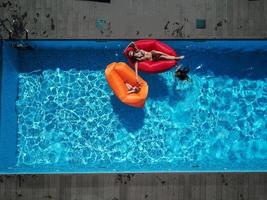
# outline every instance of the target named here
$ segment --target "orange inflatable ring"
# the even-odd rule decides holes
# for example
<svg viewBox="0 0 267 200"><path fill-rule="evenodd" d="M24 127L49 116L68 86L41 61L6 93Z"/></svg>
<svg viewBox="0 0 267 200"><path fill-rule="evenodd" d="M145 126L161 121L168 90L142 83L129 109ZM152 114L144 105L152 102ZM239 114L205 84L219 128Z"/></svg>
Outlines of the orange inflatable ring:
<svg viewBox="0 0 267 200"><path fill-rule="evenodd" d="M134 93L128 94L128 89L125 83L128 83L133 86L137 86L136 80L135 73L127 64L123 62L119 62L119 63L114 62L110 64L106 67L105 73L106 79L114 93L122 102L128 105L135 107L143 107L145 103L148 93L148 86L146 82L140 77L139 76L140 86L141 90L137 93Z"/></svg>

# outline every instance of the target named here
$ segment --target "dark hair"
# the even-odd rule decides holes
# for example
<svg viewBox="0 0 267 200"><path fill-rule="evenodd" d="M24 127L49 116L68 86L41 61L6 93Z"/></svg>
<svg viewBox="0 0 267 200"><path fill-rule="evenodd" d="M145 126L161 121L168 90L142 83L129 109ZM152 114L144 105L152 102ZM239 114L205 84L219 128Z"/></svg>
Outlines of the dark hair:
<svg viewBox="0 0 267 200"><path fill-rule="evenodd" d="M129 58L132 62L136 63L134 62L137 62L137 60L135 56L135 52L136 53L134 50L130 50L128 53ZM131 51L132 53L133 51L132 56L129 55Z"/></svg>
<svg viewBox="0 0 267 200"><path fill-rule="evenodd" d="M183 80L189 80L189 76L188 75L189 69L187 68L180 69L182 68L178 69L177 69L175 73L175 76L181 80L185 81Z"/></svg>

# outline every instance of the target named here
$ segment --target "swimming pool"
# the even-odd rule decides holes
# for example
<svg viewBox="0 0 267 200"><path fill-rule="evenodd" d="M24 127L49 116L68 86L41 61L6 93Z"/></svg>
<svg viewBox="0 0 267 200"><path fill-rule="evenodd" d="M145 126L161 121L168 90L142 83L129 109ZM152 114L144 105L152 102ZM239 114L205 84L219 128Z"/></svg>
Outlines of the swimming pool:
<svg viewBox="0 0 267 200"><path fill-rule="evenodd" d="M149 83L149 95L144 109L133 108L123 104L114 96L105 79L104 72L106 65L112 62L127 61L121 53L130 41L123 40L101 40L97 41L87 40L31 40L26 42L32 46L33 50L20 50L11 46L17 42L7 41L2 42L1 92L1 127L0 150L0 173L85 173L116 172L192 172L229 171L267 171L267 44L267 40L204 40L164 41L186 58L179 64L190 67L191 82L182 82L174 78L174 69L161 74L139 74Z"/></svg>

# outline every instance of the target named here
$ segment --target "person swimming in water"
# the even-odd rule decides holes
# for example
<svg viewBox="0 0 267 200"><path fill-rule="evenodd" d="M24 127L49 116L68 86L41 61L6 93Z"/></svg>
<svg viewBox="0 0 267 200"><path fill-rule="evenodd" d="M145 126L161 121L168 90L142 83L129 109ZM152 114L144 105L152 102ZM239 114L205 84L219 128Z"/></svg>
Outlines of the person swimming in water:
<svg viewBox="0 0 267 200"><path fill-rule="evenodd" d="M175 77L179 78L179 80L185 81L189 81L190 79L188 75L189 71L190 71L188 67L186 67L182 68L180 64L176 69L175 73Z"/></svg>
<svg viewBox="0 0 267 200"><path fill-rule="evenodd" d="M154 50L150 51L145 51L141 49L138 49L138 48L134 42L132 42L127 46L134 48L128 52L128 55L132 60L134 62L136 75L136 79L137 83L139 83L138 76L138 62L143 61L151 61L168 60L180 60L184 58L184 56L179 56L179 57L166 54L162 52Z"/></svg>

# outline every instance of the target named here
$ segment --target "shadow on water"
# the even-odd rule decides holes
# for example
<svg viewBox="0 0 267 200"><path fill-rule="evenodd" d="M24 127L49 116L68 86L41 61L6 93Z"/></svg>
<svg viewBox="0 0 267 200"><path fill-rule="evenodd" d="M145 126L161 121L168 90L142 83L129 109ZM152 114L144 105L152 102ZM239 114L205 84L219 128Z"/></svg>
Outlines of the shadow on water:
<svg viewBox="0 0 267 200"><path fill-rule="evenodd" d="M141 77L148 83L149 87L149 93L148 98L157 99L162 99L168 97L169 93L168 91L168 87L166 83L166 80L159 75L157 74L140 74Z"/></svg>
<svg viewBox="0 0 267 200"><path fill-rule="evenodd" d="M169 95L169 99L168 101L169 105L174 106L179 102L184 101L185 101L185 100L187 96L188 90L187 92L188 88L187 90L181 89L180 88L182 84L187 84L187 88L191 87L190 86L189 84L192 84L192 82L185 81L183 82L177 79L173 84L170 89L171 89L171 94Z"/></svg>
<svg viewBox="0 0 267 200"><path fill-rule="evenodd" d="M118 114L120 122L121 122L128 131L135 131L143 127L145 114L144 109L131 107L122 103L115 95L111 96L111 103L113 107L114 112L117 114Z"/></svg>

